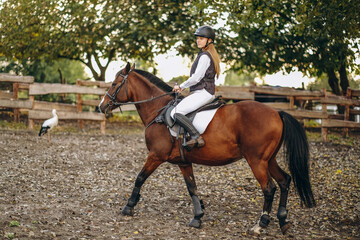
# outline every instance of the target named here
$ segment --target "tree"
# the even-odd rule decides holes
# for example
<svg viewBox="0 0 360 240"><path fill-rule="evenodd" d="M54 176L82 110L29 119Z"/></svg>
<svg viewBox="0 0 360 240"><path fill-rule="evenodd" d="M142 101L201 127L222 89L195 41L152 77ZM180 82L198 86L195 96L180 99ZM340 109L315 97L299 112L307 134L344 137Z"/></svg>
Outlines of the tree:
<svg viewBox="0 0 360 240"><path fill-rule="evenodd" d="M77 1L69 0L6 0L0 10L0 31L1 35L0 55L5 56L9 59L32 61L41 58L57 59L62 58L80 61L88 67L96 80L104 80L106 70L110 62L118 57L123 60L136 59L152 60L155 54L164 53L176 43L182 40L186 41L188 34L196 29L196 23L201 19L197 10L191 6L192 1L181 0L173 1L156 0L146 1L139 0L125 1L103 0L81 0ZM181 51L186 52L188 48L184 47Z"/></svg>
<svg viewBox="0 0 360 240"><path fill-rule="evenodd" d="M307 89L313 91L318 90L327 89L327 91L331 91L331 90L330 86L329 88L328 79L325 73L323 75L317 78L316 81L310 83L306 88ZM349 74L349 87L353 89L359 89L360 87L360 80L355 80L355 74Z"/></svg>
<svg viewBox="0 0 360 240"><path fill-rule="evenodd" d="M306 0L294 1L283 0L275 1L255 0L251 1L245 0L232 0L223 5L219 5L220 9L229 13L227 24L230 31L225 31L222 37L223 45L223 50L228 58L228 62L237 70L247 69L251 71L256 69L260 74L273 73L281 70L289 72L296 68L305 74L313 76L320 76L325 72L328 77L329 85L336 94L344 93L349 85L347 77L347 71L359 71L355 63L355 56L360 53L359 45L360 31L360 18L357 12L360 7L360 2L355 0ZM338 71L340 78L340 86L336 75Z"/></svg>
<svg viewBox="0 0 360 240"><path fill-rule="evenodd" d="M62 83L60 78L66 79L66 83L71 84L75 84L77 79L89 79L85 72L84 65L81 63L76 61L65 59L60 59L57 61L47 61L39 59L33 62L26 61L20 62L11 61L6 64L0 67L0 72L20 74L34 76L35 82L46 83ZM4 61L4 59L0 59L0 63L1 62Z"/></svg>
<svg viewBox="0 0 360 240"><path fill-rule="evenodd" d="M244 72L243 72L239 74L237 72L233 71L229 70L226 75L224 84L228 86L234 85L239 86L250 86L252 82L253 83L255 78L257 77L257 73L255 72L248 73Z"/></svg>
<svg viewBox="0 0 360 240"><path fill-rule="evenodd" d="M188 79L189 79L189 76L185 75L181 75L183 76L178 76L171 79L168 83L171 84L177 84L179 85L184 82Z"/></svg>

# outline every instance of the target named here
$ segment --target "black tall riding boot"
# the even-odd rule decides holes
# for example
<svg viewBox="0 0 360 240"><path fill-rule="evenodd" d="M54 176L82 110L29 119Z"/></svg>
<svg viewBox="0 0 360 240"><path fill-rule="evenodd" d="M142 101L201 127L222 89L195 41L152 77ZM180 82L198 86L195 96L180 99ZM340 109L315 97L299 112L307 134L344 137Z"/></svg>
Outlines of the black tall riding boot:
<svg viewBox="0 0 360 240"><path fill-rule="evenodd" d="M174 116L175 122L179 124L181 126L190 134L191 138L191 140L187 141L186 144L190 149L194 147L198 147L199 148L204 146L206 144L205 143L201 135L200 134L193 125L191 121L185 116L183 114L175 113Z"/></svg>

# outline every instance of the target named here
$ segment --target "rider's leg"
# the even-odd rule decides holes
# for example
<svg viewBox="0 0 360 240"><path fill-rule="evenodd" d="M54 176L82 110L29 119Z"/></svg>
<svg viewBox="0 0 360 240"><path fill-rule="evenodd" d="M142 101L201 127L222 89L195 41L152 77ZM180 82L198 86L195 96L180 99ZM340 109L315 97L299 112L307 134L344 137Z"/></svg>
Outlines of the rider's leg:
<svg viewBox="0 0 360 240"><path fill-rule="evenodd" d="M185 128L187 132L191 135L191 140L187 144L190 148L198 143L198 147L203 146L204 142L199 133L195 128L192 123L185 115L212 101L216 97L209 93L204 89L198 90L193 92L193 93L186 97L173 109L171 113L171 117L180 125Z"/></svg>
<svg viewBox="0 0 360 240"><path fill-rule="evenodd" d="M191 138L191 140L187 141L186 144L189 148L198 147L202 147L206 144L205 143L199 132L197 130L193 125L191 121L187 117L182 114L178 113L175 113L174 118L176 123L177 123L181 126L190 134Z"/></svg>

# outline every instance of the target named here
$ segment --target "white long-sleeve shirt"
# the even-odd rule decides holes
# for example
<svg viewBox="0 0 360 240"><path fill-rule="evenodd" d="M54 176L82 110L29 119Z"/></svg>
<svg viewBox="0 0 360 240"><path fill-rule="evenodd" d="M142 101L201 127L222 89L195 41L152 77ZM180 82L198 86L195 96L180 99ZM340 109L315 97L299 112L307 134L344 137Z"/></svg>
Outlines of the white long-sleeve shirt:
<svg viewBox="0 0 360 240"><path fill-rule="evenodd" d="M205 54L200 57L200 58L194 74L187 80L181 84L180 83L180 88L183 89L196 85L205 75L205 74L211 63L211 59Z"/></svg>

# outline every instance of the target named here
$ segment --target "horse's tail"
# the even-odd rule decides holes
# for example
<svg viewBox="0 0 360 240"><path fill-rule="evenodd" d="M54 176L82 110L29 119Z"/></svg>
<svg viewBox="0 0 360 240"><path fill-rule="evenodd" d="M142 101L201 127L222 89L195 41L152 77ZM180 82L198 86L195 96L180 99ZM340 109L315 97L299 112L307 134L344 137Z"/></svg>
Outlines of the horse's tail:
<svg viewBox="0 0 360 240"><path fill-rule="evenodd" d="M294 185L300 197L302 203L304 203L306 207L312 207L316 205L313 195L309 175L309 147L305 131L301 125L296 119L286 112L280 111L279 114L282 119L284 127L283 128L283 135L285 150L286 161L288 165L293 179Z"/></svg>

